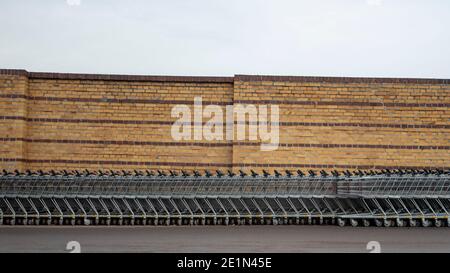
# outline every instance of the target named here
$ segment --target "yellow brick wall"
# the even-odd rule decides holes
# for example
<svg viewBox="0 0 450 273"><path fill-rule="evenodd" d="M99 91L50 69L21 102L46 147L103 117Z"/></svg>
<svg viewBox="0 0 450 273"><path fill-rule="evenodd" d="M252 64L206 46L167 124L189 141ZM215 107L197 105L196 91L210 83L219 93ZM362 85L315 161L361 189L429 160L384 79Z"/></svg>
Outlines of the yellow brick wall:
<svg viewBox="0 0 450 273"><path fill-rule="evenodd" d="M15 170L85 169L96 170L101 169L130 170L134 169L213 170L242 169L246 170L347 169L417 168L450 168L450 84L445 80L321 78L238 76L228 78L198 77L155 77L39 73L14 70L0 70L0 169ZM175 118L171 118L171 108L178 103L192 105L195 96L201 96L204 104L217 104L225 111L225 105L241 103L280 105L280 147L275 151L260 151L259 141L209 141L203 140L176 141L172 139L170 130Z"/></svg>
<svg viewBox="0 0 450 273"><path fill-rule="evenodd" d="M233 146L233 163L239 165L248 164L250 169L255 163L280 166L285 169L307 168L344 169L350 168L379 169L386 167L431 167L448 168L450 161L449 145L450 141L450 86L446 84L402 82L395 83L379 80L372 83L368 80L333 82L339 80L335 79L312 82L284 77L242 77L236 76L234 84L234 102L272 103L280 105L280 149L269 152L260 151L259 146Z"/></svg>
<svg viewBox="0 0 450 273"><path fill-rule="evenodd" d="M21 158L26 152L26 144L22 140L26 134L26 121L22 118L27 116L27 102L25 98L27 96L28 86L28 78L25 71L10 71L13 73L0 73L0 158L0 169L7 169L12 170L17 169L21 170L25 167L23 163L13 159Z"/></svg>

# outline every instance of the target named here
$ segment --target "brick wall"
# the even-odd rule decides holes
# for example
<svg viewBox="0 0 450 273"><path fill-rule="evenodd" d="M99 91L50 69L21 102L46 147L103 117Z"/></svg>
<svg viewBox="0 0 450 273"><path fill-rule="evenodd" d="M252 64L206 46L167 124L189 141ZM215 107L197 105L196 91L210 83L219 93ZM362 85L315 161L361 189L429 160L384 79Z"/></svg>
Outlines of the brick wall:
<svg viewBox="0 0 450 273"><path fill-rule="evenodd" d="M450 168L450 81L434 79L393 79L250 76L238 75L234 77L172 77L37 73L20 70L0 70L0 169L41 169L45 170L56 169L176 169L210 169L282 170L289 169L370 169L393 168ZM170 130L175 118L171 117L171 108L177 104L193 105L194 96L202 96L204 105L211 104L219 105L225 111L225 106L232 104L277 104L280 108L280 147L275 151L260 151L260 141L212 141L200 140L176 141L172 139Z"/></svg>

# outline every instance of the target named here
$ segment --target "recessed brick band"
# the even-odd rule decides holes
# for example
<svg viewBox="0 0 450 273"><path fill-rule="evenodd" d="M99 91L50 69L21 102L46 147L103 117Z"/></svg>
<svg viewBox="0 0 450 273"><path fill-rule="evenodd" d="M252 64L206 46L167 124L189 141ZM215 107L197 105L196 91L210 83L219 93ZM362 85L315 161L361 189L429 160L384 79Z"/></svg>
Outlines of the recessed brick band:
<svg viewBox="0 0 450 273"><path fill-rule="evenodd" d="M145 161L119 161L97 160L70 160L60 159L56 160L36 159L8 158L0 158L0 162L15 162L36 163L59 164L73 164L77 165L81 164L96 165L109 165L132 166L143 166L148 168L165 166L174 167L192 167L196 168L201 167L232 168L232 167L247 168L298 168L321 169L385 169L440 169L445 170L450 169L450 166L393 166L371 165L365 165L325 164L288 164L290 163L282 164L246 164L236 163L232 164L224 163L210 163L188 162L167 162Z"/></svg>
<svg viewBox="0 0 450 273"><path fill-rule="evenodd" d="M141 146L188 146L211 147L232 147L234 143L230 142L221 143L219 142L169 142L147 141L130 141L122 140L124 141L110 140L85 140L63 139L45 139L11 138L0 138L0 143L1 141L8 142L12 142L21 141L31 143L41 143L64 144L82 144L105 145L118 145Z"/></svg>
<svg viewBox="0 0 450 273"><path fill-rule="evenodd" d="M418 107L429 108L442 107L446 108L450 107L450 103L408 103L374 102L352 101L292 101L270 100L235 100L234 104L275 105L292 105L315 106L341 106L364 107ZM18 94L0 94L0 98L19 99L24 99L32 101L78 102L85 103L111 103L134 104L182 104L189 105L193 104L193 101L181 100L166 100L144 99L126 99L104 98L82 98L60 97L27 96ZM234 102L211 101L203 101L203 105L219 105L223 106L232 104Z"/></svg>
<svg viewBox="0 0 450 273"><path fill-rule="evenodd" d="M84 140L62 139L40 139L18 138L0 138L0 142L15 142L19 141L32 143L75 144L113 145L147 146L188 146L211 147L222 147L245 146L259 146L262 144L258 142L201 142L168 142L146 141L130 141L122 140L124 141L110 140ZM281 147L313 148L355 148L359 149L363 148L368 149L392 149L415 150L450 150L450 146L420 145L381 145L359 144L320 144L298 143L279 143L278 146Z"/></svg>
<svg viewBox="0 0 450 273"><path fill-rule="evenodd" d="M339 123L327 122L323 123L317 122L279 122L279 126L294 126L317 127L351 127L374 128L389 128L412 129L450 129L450 125L442 124L406 124L370 123ZM39 122L62 123L82 123L105 124L118 124L141 125L173 125L174 121L143 120L121 120L99 119L71 119L49 118L28 118L21 116L0 116L0 120L21 120L29 122ZM193 125L200 125L197 123L190 123ZM253 123L247 122L244 124L255 124ZM224 128L228 123L223 123ZM234 124L238 124L238 122L234 122Z"/></svg>
<svg viewBox="0 0 450 273"><path fill-rule="evenodd" d="M126 99L104 98L97 99L91 98L81 98L59 97L52 97L32 96L28 96L17 94L0 94L0 98L21 99L25 99L31 101L67 102L94 103L110 103L133 104L188 104L186 105L193 104L193 101L179 100L166 100L144 99ZM206 105L227 105L232 104L231 102L213 101L203 101L202 103Z"/></svg>
<svg viewBox="0 0 450 273"><path fill-rule="evenodd" d="M378 102L373 102L351 101L294 101L266 100L237 100L233 103L250 104L261 104L284 105L304 105L323 106L347 106L370 107L426 107L424 108L433 107L450 107L450 103L408 103Z"/></svg>

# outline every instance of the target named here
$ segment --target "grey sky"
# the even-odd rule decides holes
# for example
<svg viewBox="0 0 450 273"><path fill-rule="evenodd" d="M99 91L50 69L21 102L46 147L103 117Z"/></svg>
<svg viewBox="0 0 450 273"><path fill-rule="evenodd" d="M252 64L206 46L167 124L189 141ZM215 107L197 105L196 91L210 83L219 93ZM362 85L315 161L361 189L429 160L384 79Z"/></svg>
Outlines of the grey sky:
<svg viewBox="0 0 450 273"><path fill-rule="evenodd" d="M251 74L344 76L432 77L450 78L450 0L353 0L330 1L196 0L136 1L114 0L81 0L80 5L76 5L79 0L0 0L0 68L21 68L33 71L174 75L218 75Z"/></svg>

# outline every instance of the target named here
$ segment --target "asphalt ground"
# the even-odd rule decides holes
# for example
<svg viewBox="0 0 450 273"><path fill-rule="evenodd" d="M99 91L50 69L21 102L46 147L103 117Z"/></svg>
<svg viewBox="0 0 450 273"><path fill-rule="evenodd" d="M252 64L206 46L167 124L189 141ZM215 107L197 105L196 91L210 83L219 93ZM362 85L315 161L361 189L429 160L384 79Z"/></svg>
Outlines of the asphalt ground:
<svg viewBox="0 0 450 273"><path fill-rule="evenodd" d="M396 228L317 226L175 226L162 227L148 226L121 227L113 226L109 227L99 226L94 227L42 226L0 226L0 252L69 252L66 248L69 241L75 241L79 243L81 252L200 252L204 253L217 252L324 252L369 252L366 245L372 241L380 245L380 252L450 252L450 228Z"/></svg>

